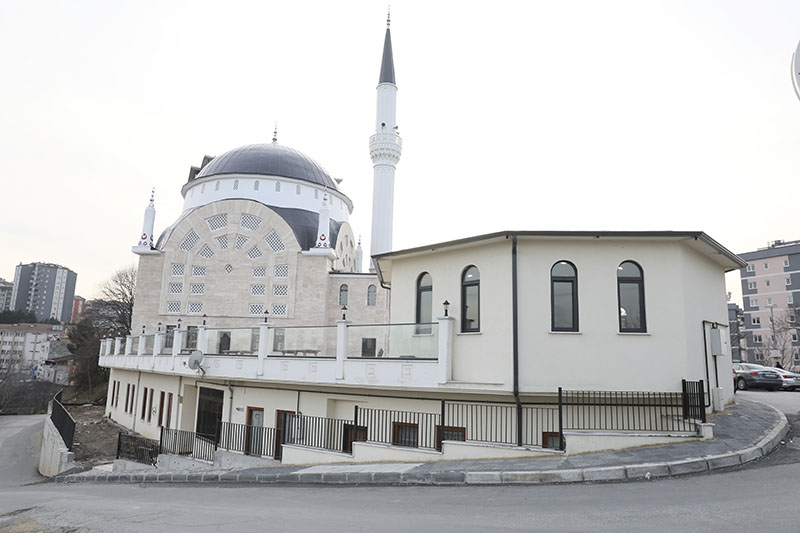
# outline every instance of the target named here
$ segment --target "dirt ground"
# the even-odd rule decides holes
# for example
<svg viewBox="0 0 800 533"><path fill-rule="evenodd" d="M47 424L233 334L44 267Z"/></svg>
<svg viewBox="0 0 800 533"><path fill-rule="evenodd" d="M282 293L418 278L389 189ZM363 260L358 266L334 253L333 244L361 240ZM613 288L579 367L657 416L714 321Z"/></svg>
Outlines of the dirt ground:
<svg viewBox="0 0 800 533"><path fill-rule="evenodd" d="M79 406L66 406L68 411L75 420L76 424L72 450L75 454L76 462L86 465L93 465L113 461L116 457L118 435L121 430L119 426L104 419L104 406L95 406L90 404Z"/></svg>

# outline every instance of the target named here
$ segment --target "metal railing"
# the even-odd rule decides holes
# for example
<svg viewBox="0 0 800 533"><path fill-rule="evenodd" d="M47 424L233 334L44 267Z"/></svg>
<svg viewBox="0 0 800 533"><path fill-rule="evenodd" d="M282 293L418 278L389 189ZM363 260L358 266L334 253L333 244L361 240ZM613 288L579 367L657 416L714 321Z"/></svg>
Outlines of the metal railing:
<svg viewBox="0 0 800 533"><path fill-rule="evenodd" d="M372 442L417 448L436 449L441 449L440 426L441 415L437 413L403 411L355 407L354 422L356 427L367 429L362 439L357 438L354 440L364 440Z"/></svg>
<svg viewBox="0 0 800 533"><path fill-rule="evenodd" d="M257 355L259 343L259 328L208 328L206 331L206 345L198 347L207 355L229 355L246 356Z"/></svg>
<svg viewBox="0 0 800 533"><path fill-rule="evenodd" d="M683 418L687 420L693 419L705 423L706 419L704 383L702 380L696 381L688 381L684 379L682 382L683 406Z"/></svg>
<svg viewBox="0 0 800 533"><path fill-rule="evenodd" d="M275 355L313 357L335 357L337 345L337 326L287 326L273 328L273 341L269 352Z"/></svg>
<svg viewBox="0 0 800 533"><path fill-rule="evenodd" d="M334 451L343 452L347 447L345 438L353 424L352 420L321 417L303 415L289 414L286 417L285 427L281 428L281 444L293 444Z"/></svg>
<svg viewBox="0 0 800 533"><path fill-rule="evenodd" d="M132 435L128 435L120 432L118 438L116 458L129 460L148 465L156 466L160 449L160 442L155 440L145 438Z"/></svg>
<svg viewBox="0 0 800 533"><path fill-rule="evenodd" d="M361 325L348 325L347 358L354 358L364 357L369 358L420 359L438 359L438 343L439 325L437 321L432 323L408 323Z"/></svg>
<svg viewBox="0 0 800 533"><path fill-rule="evenodd" d="M59 400L63 391L59 391L52 400L51 419L53 423L59 432L68 450L72 449L75 427L75 421Z"/></svg>
<svg viewBox="0 0 800 533"><path fill-rule="evenodd" d="M668 431L691 432L696 430L694 423L684 419L684 395L678 392L608 391L592 391L564 390L563 395L563 429L586 430L649 431Z"/></svg>
<svg viewBox="0 0 800 533"><path fill-rule="evenodd" d="M160 439L160 452L178 455L189 456L195 459L211 462L214 460L214 452L217 447L217 438L213 435L208 435L198 434L194 432L175 429L169 429L162 427Z"/></svg>
<svg viewBox="0 0 800 533"><path fill-rule="evenodd" d="M246 455L277 458L280 454L276 448L277 432L275 428L224 422L219 422L218 427L219 438L218 449L240 452Z"/></svg>

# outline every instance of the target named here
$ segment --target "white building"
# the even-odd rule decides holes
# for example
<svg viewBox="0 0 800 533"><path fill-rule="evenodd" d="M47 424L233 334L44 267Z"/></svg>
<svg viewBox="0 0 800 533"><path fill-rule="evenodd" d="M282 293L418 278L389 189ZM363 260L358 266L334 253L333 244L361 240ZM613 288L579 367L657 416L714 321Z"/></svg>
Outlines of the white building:
<svg viewBox="0 0 800 533"><path fill-rule="evenodd" d="M183 190L184 213L155 240L153 202L146 210L142 233L133 251L140 255L132 337L104 340L99 364L111 368L107 412L112 419L144 435L177 447L176 430L191 432L193 445L173 451L201 456L202 441L253 455L273 456L296 463L524 456L551 453L569 453L706 437L705 410L722 409L732 397L724 273L742 266L743 261L701 232L505 232L391 252L393 181L402 143L394 128L396 87L388 27L378 88L378 116L369 149L374 163L372 242L376 271L362 274L360 253L348 220L353 204L324 170L305 155L277 143L240 147L193 169ZM708 396L694 392L702 384Z"/></svg>
<svg viewBox="0 0 800 533"><path fill-rule="evenodd" d="M0 329L0 370L10 369L11 371L20 373L31 372L46 361L50 356L52 343L66 343L67 333L64 326L45 324L1 324Z"/></svg>

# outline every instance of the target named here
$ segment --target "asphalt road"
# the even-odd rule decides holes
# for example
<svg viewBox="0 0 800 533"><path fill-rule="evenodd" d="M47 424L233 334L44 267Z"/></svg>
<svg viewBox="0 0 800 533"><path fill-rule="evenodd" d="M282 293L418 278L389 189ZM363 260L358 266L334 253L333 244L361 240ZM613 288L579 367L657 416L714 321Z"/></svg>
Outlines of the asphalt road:
<svg viewBox="0 0 800 533"><path fill-rule="evenodd" d="M66 485L46 483L20 487L9 479L35 481L36 474L20 475L24 464L30 465L9 444L35 440L36 424L9 430L3 425L8 418L0 418L0 465L5 465L13 453L20 465L9 469L10 478L4 479L7 470L0 469L0 531L115 531L224 532L271 531L606 531L659 531L724 529L730 531L800 531L800 519L795 511L800 495L800 448L789 441L768 457L748 467L690 477L616 484L509 487L331 487L104 485ZM778 406L794 422L796 435L800 410L800 392L747 392L741 395Z"/></svg>

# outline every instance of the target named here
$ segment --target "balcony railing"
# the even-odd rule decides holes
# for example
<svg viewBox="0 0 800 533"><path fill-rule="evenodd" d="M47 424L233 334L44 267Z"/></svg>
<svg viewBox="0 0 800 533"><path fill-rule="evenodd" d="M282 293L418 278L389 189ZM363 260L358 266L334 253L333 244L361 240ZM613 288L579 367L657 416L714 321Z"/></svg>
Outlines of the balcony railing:
<svg viewBox="0 0 800 533"><path fill-rule="evenodd" d="M291 326L289 327L279 327L273 329L273 341L269 351L271 355L317 357L336 357L337 341L337 326Z"/></svg>
<svg viewBox="0 0 800 533"><path fill-rule="evenodd" d="M259 328L206 328L206 343L204 348L200 347L199 349L208 355L228 355L247 356L258 355L259 335Z"/></svg>
<svg viewBox="0 0 800 533"><path fill-rule="evenodd" d="M408 323L406 324L355 325L348 325L348 344L347 357L354 357L393 358L404 359L426 358L436 359L438 355L438 345L439 323L426 323L418 324Z"/></svg>

